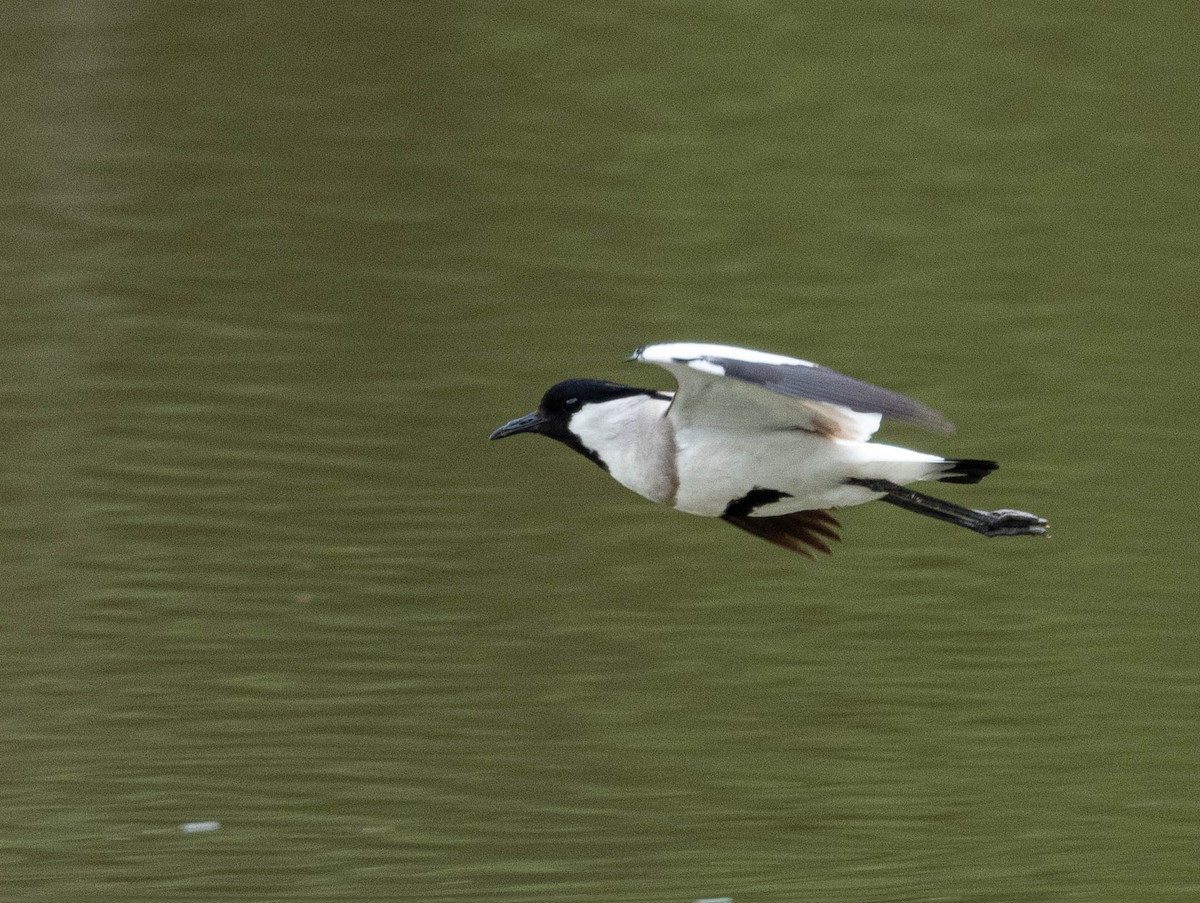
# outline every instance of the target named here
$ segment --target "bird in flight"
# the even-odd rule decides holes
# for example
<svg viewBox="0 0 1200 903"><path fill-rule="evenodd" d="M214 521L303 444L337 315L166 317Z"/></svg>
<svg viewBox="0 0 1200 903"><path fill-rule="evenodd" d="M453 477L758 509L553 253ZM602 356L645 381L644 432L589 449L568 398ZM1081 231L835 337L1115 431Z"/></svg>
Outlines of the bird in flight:
<svg viewBox="0 0 1200 903"><path fill-rule="evenodd" d="M839 523L828 510L878 500L991 537L1045 534L1047 520L1013 508L990 511L967 508L908 488L914 482L977 483L999 466L993 460L948 458L869 441L885 417L948 433L955 428L941 413L907 397L801 359L720 344L664 343L640 347L628 360L655 364L669 370L679 385L675 393L593 379L569 379L549 387L535 411L507 422L489 436L493 440L527 432L551 437L587 457L627 488L651 500L694 515L718 517L754 535L808 557L839 539Z"/></svg>

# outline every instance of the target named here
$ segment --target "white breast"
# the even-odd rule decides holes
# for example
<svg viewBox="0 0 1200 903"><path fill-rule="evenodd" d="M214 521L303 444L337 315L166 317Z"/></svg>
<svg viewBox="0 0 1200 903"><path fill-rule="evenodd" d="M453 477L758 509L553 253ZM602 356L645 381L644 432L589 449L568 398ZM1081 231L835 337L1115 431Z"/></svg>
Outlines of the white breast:
<svg viewBox="0 0 1200 903"><path fill-rule="evenodd" d="M674 504L678 480L675 464L674 432L666 417L669 401L644 394L588 405L571 417L568 427L587 448L595 452L604 463L612 477L629 489L655 502Z"/></svg>

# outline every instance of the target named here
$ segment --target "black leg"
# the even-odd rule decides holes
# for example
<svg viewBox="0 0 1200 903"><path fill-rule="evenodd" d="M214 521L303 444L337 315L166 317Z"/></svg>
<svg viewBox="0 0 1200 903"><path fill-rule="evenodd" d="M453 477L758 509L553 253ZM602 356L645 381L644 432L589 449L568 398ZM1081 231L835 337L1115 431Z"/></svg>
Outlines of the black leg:
<svg viewBox="0 0 1200 903"><path fill-rule="evenodd" d="M1047 520L1029 513L1010 509L987 511L972 509L930 496L885 480L850 479L846 481L884 494L883 501L914 512L963 527L988 537L1015 535L1040 535L1046 533Z"/></svg>

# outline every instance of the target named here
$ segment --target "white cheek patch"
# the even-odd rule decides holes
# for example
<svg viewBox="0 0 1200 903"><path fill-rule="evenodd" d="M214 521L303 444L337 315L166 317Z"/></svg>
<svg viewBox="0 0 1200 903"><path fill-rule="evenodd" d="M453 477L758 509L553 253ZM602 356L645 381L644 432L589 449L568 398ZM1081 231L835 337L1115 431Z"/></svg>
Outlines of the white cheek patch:
<svg viewBox="0 0 1200 903"><path fill-rule="evenodd" d="M611 453L625 443L624 424L643 402L646 396L636 396L585 405L570 418L567 427L587 448L602 453Z"/></svg>

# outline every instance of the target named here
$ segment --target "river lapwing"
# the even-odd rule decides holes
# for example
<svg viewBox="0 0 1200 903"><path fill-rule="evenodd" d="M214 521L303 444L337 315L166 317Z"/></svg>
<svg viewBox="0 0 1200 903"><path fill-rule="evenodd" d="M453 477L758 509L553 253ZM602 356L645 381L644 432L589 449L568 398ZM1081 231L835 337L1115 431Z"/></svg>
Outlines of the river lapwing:
<svg viewBox="0 0 1200 903"><path fill-rule="evenodd" d="M691 514L718 517L750 533L811 558L813 549L829 553L829 541L839 539L839 524L827 510L879 500L992 537L1045 534L1048 521L1030 513L1009 509L982 511L958 505L906 488L913 481L976 483L999 466L993 460L947 458L869 441L885 416L949 434L955 428L941 413L912 399L804 360L720 344L664 343L640 347L629 360L658 364L677 378L678 390L674 393L593 379L568 379L547 389L537 409L494 430L491 440L530 432L554 438L596 463L625 487L651 500Z"/></svg>

